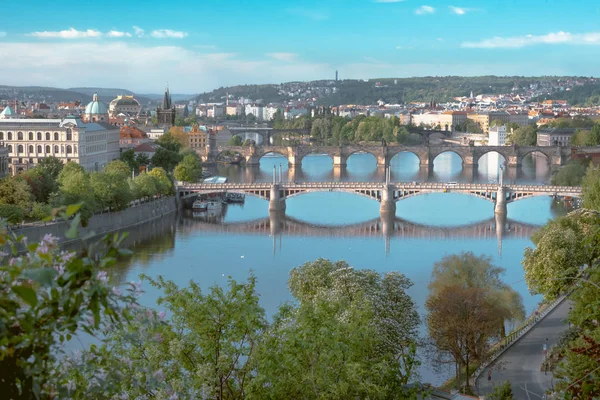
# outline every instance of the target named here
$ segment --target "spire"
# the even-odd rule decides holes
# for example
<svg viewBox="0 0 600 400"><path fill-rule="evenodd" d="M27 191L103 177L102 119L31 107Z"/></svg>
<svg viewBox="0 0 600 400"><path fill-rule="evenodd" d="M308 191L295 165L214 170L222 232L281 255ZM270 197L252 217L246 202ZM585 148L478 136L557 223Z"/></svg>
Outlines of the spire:
<svg viewBox="0 0 600 400"><path fill-rule="evenodd" d="M168 86L167 87L164 95L162 107L163 110L167 110L171 108L171 99Z"/></svg>
<svg viewBox="0 0 600 400"><path fill-rule="evenodd" d="M94 93L93 96L93 102L98 102L98 97L97 93Z"/></svg>

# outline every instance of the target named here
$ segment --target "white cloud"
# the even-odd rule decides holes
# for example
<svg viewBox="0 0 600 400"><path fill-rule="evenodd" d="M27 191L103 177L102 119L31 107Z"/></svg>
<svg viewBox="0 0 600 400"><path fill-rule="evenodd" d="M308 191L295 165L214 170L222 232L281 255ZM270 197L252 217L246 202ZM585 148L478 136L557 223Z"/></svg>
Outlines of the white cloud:
<svg viewBox="0 0 600 400"><path fill-rule="evenodd" d="M57 87L95 86L106 87L120 87L140 92L155 92L163 89L164 82L168 80L172 92L204 92L222 86L287 82L286 81L327 79L336 68L346 77L356 79L366 79L384 76L401 77L417 76L456 75L469 76L485 74L502 75L523 75L532 70L541 75L594 75L594 63L578 63L575 71L570 63L540 63L538 59L498 62L486 64L469 61L458 63L437 63L424 64L382 61L373 59L333 65L323 62L312 62L300 59L286 63L267 57L257 60L230 53L208 52L169 45L150 45L129 41L86 41L16 42L0 41L0 52L3 56L3 61L0 65L0 76L11 76L11 84L24 86L35 85Z"/></svg>
<svg viewBox="0 0 600 400"><path fill-rule="evenodd" d="M430 6L424 5L422 6L421 6L415 10L415 14L419 15L430 14L435 12L435 8Z"/></svg>
<svg viewBox="0 0 600 400"><path fill-rule="evenodd" d="M455 14L459 15L463 15L467 13L468 11L472 11L470 9L466 8L453 6L449 6L450 11Z"/></svg>
<svg viewBox="0 0 600 400"><path fill-rule="evenodd" d="M178 31L174 31L169 29L160 29L158 30L154 30L151 32L151 36L155 38L180 38L178 39L184 38L188 36L187 32Z"/></svg>
<svg viewBox="0 0 600 400"><path fill-rule="evenodd" d="M299 8L287 9L287 12L291 14L307 18L316 21L320 21L327 20L330 16L324 12L316 10L307 9Z"/></svg>
<svg viewBox="0 0 600 400"><path fill-rule="evenodd" d="M214 50L218 47L215 45L209 45L203 44L205 45L195 45L192 47L205 50Z"/></svg>
<svg viewBox="0 0 600 400"><path fill-rule="evenodd" d="M600 45L600 32L593 32L578 34L572 34L568 32L559 31L555 33L551 33L544 35L531 35L508 37L497 37L486 39L476 42L463 42L460 47L467 48L520 48L533 45L544 44L554 45L558 44L581 45Z"/></svg>
<svg viewBox="0 0 600 400"><path fill-rule="evenodd" d="M406 0L374 0L374 2L379 3L396 3L403 2Z"/></svg>
<svg viewBox="0 0 600 400"><path fill-rule="evenodd" d="M114 30L110 30L106 35L108 37L115 38L130 37L132 36L131 33L127 32L123 32Z"/></svg>
<svg viewBox="0 0 600 400"><path fill-rule="evenodd" d="M296 60L297 58L297 54L293 53L280 52L276 52L274 53L266 53L266 56L279 61L288 62L292 62Z"/></svg>
<svg viewBox="0 0 600 400"><path fill-rule="evenodd" d="M2 31L0 31L0 38L2 37L6 37L7 35L7 33Z"/></svg>
<svg viewBox="0 0 600 400"><path fill-rule="evenodd" d="M133 26L134 34L138 37L143 37L145 33L145 30L137 26Z"/></svg>
<svg viewBox="0 0 600 400"><path fill-rule="evenodd" d="M103 35L100 31L92 29L88 29L84 31L79 31L73 28L69 28L68 30L56 31L49 31L33 32L27 35L30 36L40 38L53 38L70 39L93 38L101 37Z"/></svg>

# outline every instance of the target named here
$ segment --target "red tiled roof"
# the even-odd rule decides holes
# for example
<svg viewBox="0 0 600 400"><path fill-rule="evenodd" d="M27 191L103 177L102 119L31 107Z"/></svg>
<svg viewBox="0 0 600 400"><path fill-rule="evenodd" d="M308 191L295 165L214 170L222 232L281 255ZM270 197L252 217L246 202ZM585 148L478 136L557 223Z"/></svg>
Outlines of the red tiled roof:
<svg viewBox="0 0 600 400"><path fill-rule="evenodd" d="M143 139L147 138L147 133L134 126L124 126L120 128L120 138L123 139Z"/></svg>

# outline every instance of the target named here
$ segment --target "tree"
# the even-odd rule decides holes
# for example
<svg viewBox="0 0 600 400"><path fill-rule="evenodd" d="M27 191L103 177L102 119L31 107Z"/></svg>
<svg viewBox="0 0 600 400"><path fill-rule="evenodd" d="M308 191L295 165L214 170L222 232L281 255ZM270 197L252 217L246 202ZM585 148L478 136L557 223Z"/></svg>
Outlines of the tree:
<svg viewBox="0 0 600 400"><path fill-rule="evenodd" d="M237 135L236 136L232 136L229 141L229 145L232 146L242 146L243 142L241 137Z"/></svg>
<svg viewBox="0 0 600 400"><path fill-rule="evenodd" d="M513 400L514 398L511 385L509 381L506 381L501 384L496 386L490 394L486 396L486 399L491 400Z"/></svg>
<svg viewBox="0 0 600 400"><path fill-rule="evenodd" d="M102 173L110 176L115 179L124 180L131 176L132 172L131 168L124 162L120 160L113 160L106 165L103 170Z"/></svg>
<svg viewBox="0 0 600 400"><path fill-rule="evenodd" d="M16 205L10 204L0 204L0 218L1 218L11 224L16 224L21 223L25 219L25 215L22 209Z"/></svg>
<svg viewBox="0 0 600 400"><path fill-rule="evenodd" d="M177 164L182 160L180 154L174 151L168 150L165 148L159 148L155 153L152 158L152 164L157 167L161 167L167 171L172 171Z"/></svg>
<svg viewBox="0 0 600 400"><path fill-rule="evenodd" d="M70 377L78 387L85 387L97 374L98 369L107 372L106 380L116 385L110 388L113 394L127 393L129 398L147 398L150 392L154 398L186 398L241 399L247 396L250 384L254 378L255 362L254 353L266 324L264 310L258 305L259 297L255 290L255 277L250 277L248 281L240 284L230 279L227 290L216 284L205 293L192 281L187 288L180 288L175 284L160 277L156 280L145 277L152 285L163 293L157 303L165 306L170 315L169 320L160 317L151 310L139 309L125 328L108 331L102 347L83 354L82 360L70 366Z"/></svg>
<svg viewBox="0 0 600 400"><path fill-rule="evenodd" d="M583 178L586 173L586 166L578 161L569 161L566 165L560 168L556 174L552 176L551 181L551 185L564 186L580 186Z"/></svg>
<svg viewBox="0 0 600 400"><path fill-rule="evenodd" d="M157 178L147 173L142 173L135 178L135 179L131 181L132 185L131 187L132 195L135 199L146 198L150 198L158 194L159 192L157 185Z"/></svg>
<svg viewBox="0 0 600 400"><path fill-rule="evenodd" d="M202 175L202 167L200 159L198 155L194 151L189 153L185 154L182 161L177 165L174 171L174 175L177 180L187 182L197 182Z"/></svg>
<svg viewBox="0 0 600 400"><path fill-rule="evenodd" d="M525 313L521 297L511 288L500 280L503 269L492 265L489 257L483 256L478 257L470 252L445 257L434 265L426 306L428 312L427 321L431 344L435 348L438 361L449 354L455 363L457 384L460 380L460 373L464 367L466 372L465 383L468 391L469 369L473 362L484 360L487 355L490 339L503 337L505 322L523 320Z"/></svg>
<svg viewBox="0 0 600 400"><path fill-rule="evenodd" d="M140 166L146 166L150 164L150 159L146 153L138 153L135 160L137 165Z"/></svg>
<svg viewBox="0 0 600 400"><path fill-rule="evenodd" d="M27 171L19 176L27 182L36 201L41 202L47 202L51 193L57 190L57 183L50 175L46 175L42 169L35 167Z"/></svg>
<svg viewBox="0 0 600 400"><path fill-rule="evenodd" d="M173 135L170 131L160 136L158 140L155 142L165 149L175 152L179 152L183 146L179 139Z"/></svg>
<svg viewBox="0 0 600 400"><path fill-rule="evenodd" d="M583 199L582 206L589 209L600 211L600 169L590 165L588 168L584 177L582 180L582 195Z"/></svg>
<svg viewBox="0 0 600 400"><path fill-rule="evenodd" d="M44 175L49 176L51 180L56 181L59 175L62 170L64 165L62 161L56 157L50 156L38 159L38 163L36 168L41 170Z"/></svg>
<svg viewBox="0 0 600 400"><path fill-rule="evenodd" d="M8 177L0 180L0 204L4 204L13 205L21 209L24 215L28 215L29 214L34 197L29 186L25 180L20 177Z"/></svg>
<svg viewBox="0 0 600 400"><path fill-rule="evenodd" d="M164 169L160 168L153 168L148 174L156 179L156 185L158 190L160 194L164 195L168 195L173 194L174 191L173 184L166 173Z"/></svg>
<svg viewBox="0 0 600 400"><path fill-rule="evenodd" d="M585 145L589 146L596 146L600 145L600 124L595 123L592 127L591 131L589 133L586 137Z"/></svg>
<svg viewBox="0 0 600 400"><path fill-rule="evenodd" d="M122 305L135 303L135 299L131 293L124 295L118 294L107 285L106 273L100 271L100 267L111 267L120 255L125 255L117 249L123 239L123 235L110 235L102 240L102 246L91 249L82 243L86 254L95 254L95 258L60 250L57 238L46 234L40 243L32 243L27 246L24 255L17 254L17 244L25 245L25 241L11 237L3 230L0 234L0 240L8 245L4 248L14 250L1 260L0 269L0 335L2 342L0 349L0 391L5 398L18 399L51 398L73 398L72 393L75 389L66 379L62 380L59 376L65 357L63 346L65 340L69 340L77 332L85 332L94 335L106 324L116 323L123 320L127 314ZM66 236L70 239L76 239L79 216L74 214L78 207L69 207L60 215L65 219L74 218Z"/></svg>
<svg viewBox="0 0 600 400"><path fill-rule="evenodd" d="M508 135L507 143L519 146L532 146L536 145L537 141L537 127L534 125L527 125L516 130L512 133Z"/></svg>
<svg viewBox="0 0 600 400"><path fill-rule="evenodd" d="M545 298L551 299L555 298L574 282L581 271L583 265L593 265L600 256L600 242L589 243L591 239L598 238L594 234L600 223L600 213L592 210L580 209L565 216L551 221L532 237L536 249L526 248L524 258L522 262L525 272L525 278L530 291L534 293L543 294Z"/></svg>
<svg viewBox="0 0 600 400"><path fill-rule="evenodd" d="M58 204L54 205L65 205L83 203L80 212L82 221L85 225L88 219L92 216L96 207L93 190L90 183L89 174L78 164L74 162L67 162L64 166L58 177L59 191Z"/></svg>
<svg viewBox="0 0 600 400"><path fill-rule="evenodd" d="M126 177L122 177L120 173L94 172L90 175L90 185L96 202L100 207L103 210L107 208L111 210L118 211L127 208L132 198L131 191Z"/></svg>
<svg viewBox="0 0 600 400"><path fill-rule="evenodd" d="M140 164L138 162L135 153L132 148L127 150L121 153L120 158L121 161L125 162L130 170L138 170Z"/></svg>
<svg viewBox="0 0 600 400"><path fill-rule="evenodd" d="M449 286L459 286L469 288L479 288L486 291L496 306L497 324L499 335L504 336L505 322L517 322L525 319L525 312L521 296L501 280L501 276L505 271L504 269L493 265L490 258L486 256L476 256L471 252L464 252L457 255L450 255L435 263L432 273L432 279L428 287L430 294L434 296Z"/></svg>
<svg viewBox="0 0 600 400"><path fill-rule="evenodd" d="M415 340L419 319L412 301L405 291L411 283L400 273L392 273L382 276L371 270L356 271L343 262L332 263L321 259L292 270L289 282L290 289L299 304L282 306L274 319L274 323L265 334L257 355L257 374L252 387L253 398L407 398L405 384L414 377L417 364L415 357Z"/></svg>

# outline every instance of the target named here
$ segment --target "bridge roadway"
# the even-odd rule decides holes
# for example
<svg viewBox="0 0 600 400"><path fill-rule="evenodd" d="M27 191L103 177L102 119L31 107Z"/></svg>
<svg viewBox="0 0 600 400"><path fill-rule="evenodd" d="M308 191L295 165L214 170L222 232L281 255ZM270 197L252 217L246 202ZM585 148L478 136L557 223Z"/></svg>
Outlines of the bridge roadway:
<svg viewBox="0 0 600 400"><path fill-rule="evenodd" d="M334 166L345 166L349 157L353 154L361 152L368 153L374 156L379 166L388 166L392 158L397 154L403 152L408 152L416 155L421 166L427 167L433 165L435 158L442 153L451 152L457 154L465 166L477 166L480 158L490 152L495 152L503 156L508 166L519 166L525 156L535 152L544 155L550 165L564 165L571 155L571 147L551 146L464 146L452 144L395 145L353 144L342 146L300 145L288 146L217 146L215 142L209 140L209 147L196 150L206 165L215 163L223 152L235 152L242 156L247 166L255 166L260 164L260 159L267 154L275 153L287 157L289 167L301 167L303 158L311 154L327 154L332 158Z"/></svg>
<svg viewBox="0 0 600 400"><path fill-rule="evenodd" d="M262 183L226 183L222 184L212 183L179 183L177 186L178 193L184 197L199 194L205 194L221 192L232 192L252 195L267 200L271 200L272 189L277 188L279 201L302 194L314 192L344 192L353 193L371 198L381 202L384 196L382 192L388 190L393 192L393 202L414 196L431 193L445 193L452 192L472 195L495 203L499 188L499 184L458 183L454 184L442 183L400 182L386 184L382 182L300 182ZM506 203L536 196L557 196L580 197L582 192L580 187L532 185L522 185L511 184L502 186L506 194Z"/></svg>

